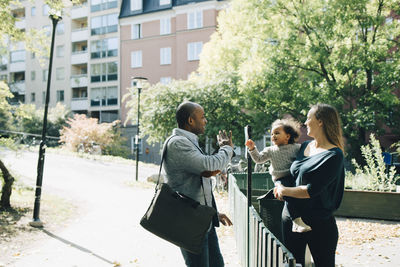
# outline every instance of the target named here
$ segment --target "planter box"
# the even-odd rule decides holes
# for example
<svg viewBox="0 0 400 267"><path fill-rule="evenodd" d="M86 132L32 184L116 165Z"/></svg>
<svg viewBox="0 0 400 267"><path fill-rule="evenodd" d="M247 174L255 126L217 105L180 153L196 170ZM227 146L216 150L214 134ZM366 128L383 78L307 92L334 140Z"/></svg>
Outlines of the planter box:
<svg viewBox="0 0 400 267"><path fill-rule="evenodd" d="M340 216L358 218L380 219L389 220L400 220L400 193L390 192L361 191L360 191L345 190L342 202L339 208L335 213L336 216Z"/></svg>

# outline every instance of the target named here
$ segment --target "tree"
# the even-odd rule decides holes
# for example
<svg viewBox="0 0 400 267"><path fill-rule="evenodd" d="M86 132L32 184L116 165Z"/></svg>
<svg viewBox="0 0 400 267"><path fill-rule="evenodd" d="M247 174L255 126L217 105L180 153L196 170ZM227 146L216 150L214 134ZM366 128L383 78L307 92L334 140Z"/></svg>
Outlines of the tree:
<svg viewBox="0 0 400 267"><path fill-rule="evenodd" d="M10 173L7 168L4 164L0 158L0 169L2 173L2 186L0 202L0 209L7 209L11 208L10 201L12 190L12 186L14 182L14 177ZM6 99L12 96L12 95L8 87L4 82L0 81L0 128L7 126L11 120L12 115L11 112L11 106ZM7 141L0 137L0 145L7 145Z"/></svg>
<svg viewBox="0 0 400 267"><path fill-rule="evenodd" d="M15 121L13 129L17 131L41 135L43 126L42 121L43 119L44 109L36 109L36 106L32 104L21 104L15 108L14 115ZM49 136L60 137L60 130L66 125L66 121L71 115L71 111L64 105L58 102L55 107L49 109L48 114L47 135Z"/></svg>
<svg viewBox="0 0 400 267"><path fill-rule="evenodd" d="M249 118L242 110L242 98L237 89L237 77L228 73L224 73L212 80L206 80L201 77L194 76L190 79L186 81L173 81L167 85L159 83L143 91L141 95L141 114L140 127L142 135L148 135L148 142L163 141L167 136L171 134L173 128L177 127L175 116L176 109L180 103L186 100L196 102L203 106L208 121L205 134L202 140L203 144L205 135L214 140L220 129L232 130L233 134L235 140L243 140L243 127ZM127 102L127 107L130 107L128 118L134 122L137 115L137 96L135 88L131 88L130 94L131 98Z"/></svg>
<svg viewBox="0 0 400 267"><path fill-rule="evenodd" d="M239 78L238 84L246 99L246 108L254 111L253 118L259 122L264 115L269 122L286 113L290 113L303 121L310 104L326 102L335 106L340 112L344 127L344 133L353 153L360 156L359 147L366 142L366 134L371 131L381 135L387 126L393 129L400 129L400 102L394 91L399 90L400 57L399 47L400 25L398 19L391 19L400 8L396 0L355 0L351 1L337 0L332 1L234 0L230 9L221 13L218 20L219 26L218 30L204 47L200 60L199 74L208 77L215 77L226 71L237 73Z"/></svg>
<svg viewBox="0 0 400 267"><path fill-rule="evenodd" d="M14 25L18 19L14 17L13 10L20 6L23 0L0 0L0 56L8 53L8 48L9 42L12 44L23 41L27 49L38 54L38 56L45 56L49 54L49 43L42 30L32 28L27 31L23 29L19 29ZM8 87L4 82L0 81L0 127L7 127L4 129L10 129L11 115L12 108L9 104L7 99L13 96ZM0 168L4 182L1 193L0 208L5 209L11 208L10 201L14 179L2 161L0 159ZM65 7L65 3L79 3L79 0L73 0L65 2L62 0L47 0L43 1L53 10L61 10ZM7 145L7 143L2 142L2 145Z"/></svg>

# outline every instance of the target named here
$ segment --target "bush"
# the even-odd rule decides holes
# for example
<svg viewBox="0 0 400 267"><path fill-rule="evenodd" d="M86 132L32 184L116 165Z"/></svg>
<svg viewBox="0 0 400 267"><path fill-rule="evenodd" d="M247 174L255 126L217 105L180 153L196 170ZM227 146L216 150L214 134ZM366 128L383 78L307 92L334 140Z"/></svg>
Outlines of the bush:
<svg viewBox="0 0 400 267"><path fill-rule="evenodd" d="M70 118L66 121L69 126L64 126L61 132L60 141L68 150L75 151L81 150L86 153L94 151L96 145L100 146L101 150L104 154L119 156L123 156L123 149L119 147L123 141L119 129L119 121L115 121L111 123L104 123L98 124L98 119L94 118L87 118L86 115L80 114L75 114L73 118Z"/></svg>
<svg viewBox="0 0 400 267"><path fill-rule="evenodd" d="M396 167L392 166L387 173L386 166L383 159L381 147L379 142L372 133L370 136L370 144L361 147L362 156L365 159L366 165L362 167L352 158L352 162L355 168L355 173L348 171L346 173L346 188L349 188L357 190L384 191L393 191L396 189L395 180L395 168Z"/></svg>

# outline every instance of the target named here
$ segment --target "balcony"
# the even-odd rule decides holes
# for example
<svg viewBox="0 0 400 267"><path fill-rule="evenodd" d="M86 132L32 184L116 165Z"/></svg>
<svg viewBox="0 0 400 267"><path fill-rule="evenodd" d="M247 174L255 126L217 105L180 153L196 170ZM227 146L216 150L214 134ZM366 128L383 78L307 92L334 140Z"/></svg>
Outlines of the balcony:
<svg viewBox="0 0 400 267"><path fill-rule="evenodd" d="M89 35L89 31L88 28L79 28L81 29L77 29L73 31L72 30L71 37L71 42L76 42L81 41L88 40Z"/></svg>
<svg viewBox="0 0 400 267"><path fill-rule="evenodd" d="M15 22L15 24L16 28L21 29L25 29L26 27L26 22L25 18L20 18L19 20Z"/></svg>
<svg viewBox="0 0 400 267"><path fill-rule="evenodd" d="M83 74L79 75L71 75L71 76L70 80L71 88L82 87L87 87L88 83L88 75L86 74Z"/></svg>
<svg viewBox="0 0 400 267"><path fill-rule="evenodd" d="M83 98L72 98L71 103L71 109L72 111L83 110L88 110L89 106L89 102L87 97Z"/></svg>
<svg viewBox="0 0 400 267"><path fill-rule="evenodd" d="M87 13L88 15L89 13L88 3L86 2L87 3L78 6L74 6L71 11L71 19L75 19L85 17L87 17Z"/></svg>
<svg viewBox="0 0 400 267"><path fill-rule="evenodd" d="M14 82L9 84L10 91L13 93L17 93L23 95L25 94L25 87L26 89L25 81L17 81L19 82Z"/></svg>
<svg viewBox="0 0 400 267"><path fill-rule="evenodd" d="M89 59L87 50L85 51L72 52L71 59L71 63L72 65L76 64L80 64L87 63Z"/></svg>
<svg viewBox="0 0 400 267"><path fill-rule="evenodd" d="M10 72L21 72L25 71L26 67L26 65L25 61L21 61L19 62L15 62L10 64L9 69Z"/></svg>

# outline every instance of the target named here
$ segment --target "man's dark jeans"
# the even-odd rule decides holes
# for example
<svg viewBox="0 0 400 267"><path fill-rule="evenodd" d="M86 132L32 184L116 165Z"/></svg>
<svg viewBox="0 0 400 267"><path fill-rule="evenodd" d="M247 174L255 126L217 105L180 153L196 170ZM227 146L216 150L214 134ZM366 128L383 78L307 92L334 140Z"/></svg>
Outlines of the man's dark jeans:
<svg viewBox="0 0 400 267"><path fill-rule="evenodd" d="M212 227L210 231L206 235L203 247L203 252L199 255L194 254L182 249L181 250L183 256L187 267L223 267L224 263L222 255L220 251L217 234L216 235L215 227Z"/></svg>

